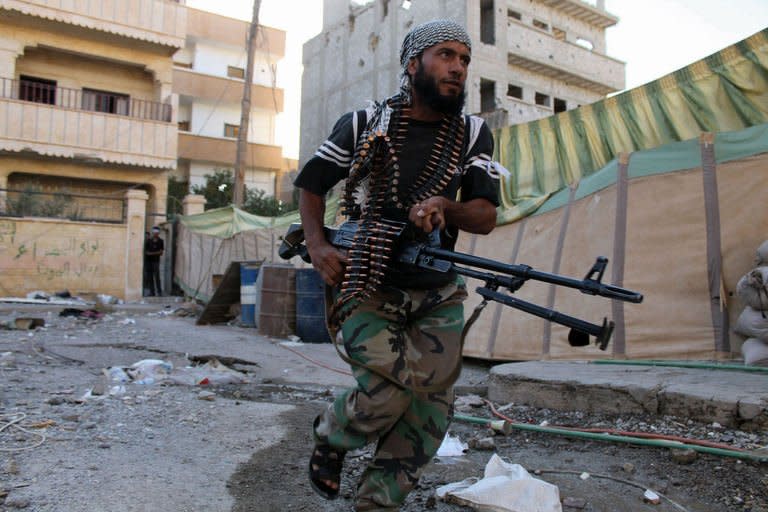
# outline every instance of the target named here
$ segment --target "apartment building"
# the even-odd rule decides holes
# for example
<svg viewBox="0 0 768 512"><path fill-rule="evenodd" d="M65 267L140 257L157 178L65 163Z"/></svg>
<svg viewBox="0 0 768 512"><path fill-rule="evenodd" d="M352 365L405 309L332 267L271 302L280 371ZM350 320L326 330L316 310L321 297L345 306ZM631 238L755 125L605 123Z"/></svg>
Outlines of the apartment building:
<svg viewBox="0 0 768 512"><path fill-rule="evenodd" d="M188 7L185 45L173 56L173 92L179 95L178 124L179 133L178 150L178 166L173 175L192 186L204 184L206 175L213 175L217 170L234 169L244 87L248 22L194 9ZM284 91L275 86L277 62L285 55L285 31L263 26L258 30L254 49L253 82L251 86L251 108L249 122L245 183L248 189L261 189L269 196L280 196L282 183L281 173L295 167L295 162L283 158L281 147L275 144L276 116L283 111Z"/></svg>
<svg viewBox="0 0 768 512"><path fill-rule="evenodd" d="M98 195L122 199L127 189L144 190L148 196L147 212L161 214L165 212L167 181L166 172L176 166L177 139L175 98L172 92L172 55L184 45L186 24L185 7L167 0L108 0L97 2L34 0L0 0L0 189L17 189L29 187L48 192L66 191L73 194ZM122 219L122 209L94 207L94 211L84 213L85 217L113 217L118 221Z"/></svg>
<svg viewBox="0 0 768 512"><path fill-rule="evenodd" d="M617 18L606 11L603 0L591 3L580 0L437 0L428 2L403 0L323 0L323 31L304 45L304 72L302 86L300 163L306 161L320 144L340 113L363 107L369 99L381 99L396 92L399 79L399 47L405 35L414 25L437 18L453 19L465 26L473 42L472 63L468 77L466 111L484 116L493 128L538 119L596 101L608 94L623 89L625 82L625 64L606 55L605 29L619 22Z"/></svg>
<svg viewBox="0 0 768 512"><path fill-rule="evenodd" d="M185 43L186 7L170 0L104 0L97 2L69 0L0 0L0 235L0 294L18 296L36 289L47 292L100 293L127 299L140 298L142 290L143 241L146 227L165 219L168 171L176 167L178 135L176 123L177 101L172 89L173 71L172 57Z"/></svg>

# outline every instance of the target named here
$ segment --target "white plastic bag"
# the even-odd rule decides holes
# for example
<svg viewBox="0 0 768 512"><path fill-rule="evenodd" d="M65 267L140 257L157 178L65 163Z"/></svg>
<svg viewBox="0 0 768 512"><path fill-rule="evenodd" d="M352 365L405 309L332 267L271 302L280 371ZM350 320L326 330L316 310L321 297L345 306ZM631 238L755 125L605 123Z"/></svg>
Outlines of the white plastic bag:
<svg viewBox="0 0 768 512"><path fill-rule="evenodd" d="M469 479L439 487L436 492L439 499L470 507L483 512L562 512L559 490L556 486L532 477L522 466L505 462L495 453L486 466L484 476L481 480Z"/></svg>

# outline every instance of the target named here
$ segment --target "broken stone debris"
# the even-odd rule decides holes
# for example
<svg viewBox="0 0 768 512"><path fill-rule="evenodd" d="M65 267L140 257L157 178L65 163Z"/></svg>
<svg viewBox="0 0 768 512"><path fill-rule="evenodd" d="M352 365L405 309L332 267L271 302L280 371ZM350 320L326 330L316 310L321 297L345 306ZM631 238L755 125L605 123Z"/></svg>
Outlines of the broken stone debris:
<svg viewBox="0 0 768 512"><path fill-rule="evenodd" d="M7 330L33 330L45 326L45 320L41 318L18 317L0 324L0 327Z"/></svg>

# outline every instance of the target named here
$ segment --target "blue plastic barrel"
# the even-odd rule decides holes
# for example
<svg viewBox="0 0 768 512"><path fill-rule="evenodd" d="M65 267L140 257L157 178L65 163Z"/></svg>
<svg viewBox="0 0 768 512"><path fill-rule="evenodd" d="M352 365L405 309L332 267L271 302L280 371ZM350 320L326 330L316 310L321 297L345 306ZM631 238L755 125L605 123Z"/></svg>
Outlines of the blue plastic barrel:
<svg viewBox="0 0 768 512"><path fill-rule="evenodd" d="M331 343L330 337L326 329L324 297L324 283L319 274L312 268L296 269L296 335L305 342L312 343Z"/></svg>
<svg viewBox="0 0 768 512"><path fill-rule="evenodd" d="M255 327L256 282L258 275L259 265L247 263L241 263L240 270L241 283L240 292L241 314L241 325Z"/></svg>

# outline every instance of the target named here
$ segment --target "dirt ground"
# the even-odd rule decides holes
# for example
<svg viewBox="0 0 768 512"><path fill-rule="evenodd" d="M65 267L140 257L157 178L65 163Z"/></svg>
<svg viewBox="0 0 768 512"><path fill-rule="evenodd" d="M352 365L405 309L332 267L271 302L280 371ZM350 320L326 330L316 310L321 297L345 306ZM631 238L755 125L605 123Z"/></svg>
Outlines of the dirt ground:
<svg viewBox="0 0 768 512"><path fill-rule="evenodd" d="M59 309L4 305L0 307L0 323L22 316L43 317L47 326L38 330L0 330L0 511L81 512L142 511L230 511L243 512L352 510L356 481L372 453L372 447L347 456L340 499L330 503L316 496L307 482L306 469L311 446L310 422L340 388L324 384L319 366L279 347L278 341L254 336L253 331L235 326L196 327L184 307L142 306L116 308L100 318L60 317ZM407 512L472 510L434 497L439 486L482 475L485 465L494 453L557 486L566 512L682 511L699 512L739 511L768 512L768 465L703 454L691 458L674 458L668 449L572 439L517 430L506 436L494 434L483 426L455 421L450 432L471 446L463 456L435 459L401 510ZM731 430L674 417L616 417L539 409L511 404L495 404L516 422L583 427L603 427L686 436L753 450L768 445L768 433ZM102 371L111 366L125 367L144 359L162 359L181 369L200 354L218 355L245 378L243 382L210 385L125 383L124 388L115 388ZM491 415L480 397L462 394L457 401L457 414L478 417ZM643 502L643 491L650 488L662 497L658 505ZM468 360L468 370L484 374L488 365Z"/></svg>

